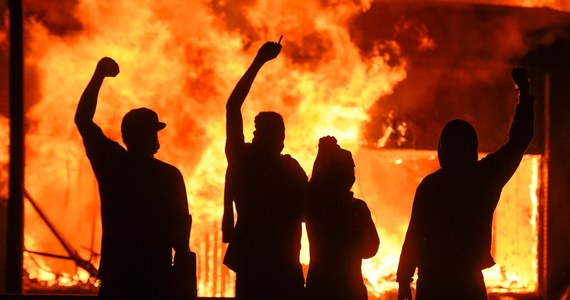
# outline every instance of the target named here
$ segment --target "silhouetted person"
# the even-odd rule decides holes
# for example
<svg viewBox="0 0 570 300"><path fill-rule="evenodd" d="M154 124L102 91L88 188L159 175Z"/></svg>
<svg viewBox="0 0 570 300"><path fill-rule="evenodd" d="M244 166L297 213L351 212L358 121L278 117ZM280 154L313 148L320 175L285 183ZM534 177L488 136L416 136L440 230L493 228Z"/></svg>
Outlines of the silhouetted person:
<svg viewBox="0 0 570 300"><path fill-rule="evenodd" d="M453 120L445 125L440 135L438 150L438 157L441 168L423 179L417 189L413 204L411 218L401 254L397 274L399 285L399 299L411 299L410 284L416 268L418 267L417 300L432 299L487 299L486 288L481 271L495 264L490 252L493 214L499 200L502 189L517 169L525 151L533 138L534 120L534 97L529 94L528 81L525 70L515 68L512 75L519 87L519 101L509 133L508 142L495 152L478 161L477 138L475 130L468 122L461 120Z"/></svg>
<svg viewBox="0 0 570 300"><path fill-rule="evenodd" d="M188 244L190 221L186 193L182 175L177 168L153 158L160 146L157 133L167 125L159 121L156 112L146 108L133 109L124 116L121 127L123 140L128 150L106 137L99 126L93 122L99 91L105 77L115 77L119 72L119 67L112 58L105 57L100 60L92 77L80 98L75 117L75 122L82 137L87 154L98 182L101 202L102 235L101 260L98 277L102 280L99 295L101 299L168 299L170 295L169 280L172 264L172 247L179 253L190 250Z"/></svg>
<svg viewBox="0 0 570 300"><path fill-rule="evenodd" d="M240 109L260 68L268 61L276 57L281 49L281 44L267 41L259 50L253 62L237 84L227 102L227 126L226 155L228 162L226 178L224 212L222 228L224 242L230 242L223 263L236 273L236 299L299 299L302 293L304 282L301 265L299 261L302 217L303 211L303 198L306 192L307 176L297 161L290 156L280 154L284 146L285 129L282 117L276 112L261 112L255 118L255 129L252 143L244 143L243 124ZM237 220L234 228L233 209L234 202L237 213Z"/></svg>
<svg viewBox="0 0 570 300"><path fill-rule="evenodd" d="M312 176L309 185L309 199L307 205L307 217L306 222L308 237L310 245L310 261L306 286L306 299L315 300L327 299L348 300L354 300L367 299L367 290L364 284L361 269L362 259L369 258L375 255L378 249L380 241L368 207L364 201L354 198L351 189L355 181L354 164L351 153L339 147L335 138L330 136L321 138L319 142L319 150L314 164Z"/></svg>

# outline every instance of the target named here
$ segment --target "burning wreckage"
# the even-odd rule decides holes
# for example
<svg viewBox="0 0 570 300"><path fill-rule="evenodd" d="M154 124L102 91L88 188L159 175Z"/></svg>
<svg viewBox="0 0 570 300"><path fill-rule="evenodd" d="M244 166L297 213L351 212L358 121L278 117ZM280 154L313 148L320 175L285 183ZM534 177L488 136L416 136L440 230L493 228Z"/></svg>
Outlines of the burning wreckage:
<svg viewBox="0 0 570 300"><path fill-rule="evenodd" d="M26 162L25 173L26 196L24 242L24 287L28 291L68 288L96 292L95 278L101 235L97 186L72 120L76 102L96 60L105 54L114 57L123 65L122 76L101 91L101 97L114 100L100 103L96 117L109 137L120 141L120 117L132 107L151 106L172 125L161 136L162 143L170 145L157 156L179 167L186 179L190 210L194 219L191 247L198 254L198 287L200 296L232 297L235 277L221 262L225 251L220 232L225 167L224 148L224 103L234 83L261 42L284 35L282 58L260 74L244 112L245 126L253 126L253 116L260 110L279 110L288 125L285 152L294 154L309 174L320 135L333 135L355 155L357 178L355 193L369 204L383 244L376 256L363 262L363 272L371 299L392 299L396 292L395 273L415 190L422 177L438 168L436 153L437 134L446 121L460 117L472 123L479 133L481 156L504 142L516 100L508 70L516 64L528 67L538 100L535 138L518 171L505 188L494 221L493 252L498 264L484 273L490 295L507 295L520 298L551 298L569 282L562 274L568 270L568 229L557 218L569 212L563 174L568 146L561 142L570 126L565 115L569 60L570 15L562 4L555 9L535 7L527 1L472 3L408 1L285 1L228 2L130 1L24 1ZM2 208L5 214L8 173L8 100L0 105L0 172ZM9 60L7 32L9 20L5 0L0 5L4 13L0 36L0 59L6 67ZM0 98L8 99L7 72L0 73ZM304 239L301 261L308 265L308 244Z"/></svg>

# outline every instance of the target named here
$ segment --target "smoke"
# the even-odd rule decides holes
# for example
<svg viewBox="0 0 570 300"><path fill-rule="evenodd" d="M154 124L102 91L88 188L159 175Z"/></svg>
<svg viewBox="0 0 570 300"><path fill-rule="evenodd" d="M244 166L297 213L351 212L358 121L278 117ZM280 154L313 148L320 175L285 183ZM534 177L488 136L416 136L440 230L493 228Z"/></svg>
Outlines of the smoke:
<svg viewBox="0 0 570 300"><path fill-rule="evenodd" d="M283 34L284 52L260 73L243 109L246 139L251 137L253 116L262 110L277 110L284 116L287 126L286 151L292 153L306 167L312 165L319 136L334 134L344 147L356 150L361 123L367 117L365 111L378 97L390 93L394 84L406 76L400 64L385 64L385 57L374 55L365 58L350 39L346 24L350 18L362 12L364 4L357 2L290 1L286 3L270 1L215 2L142 1L68 1L60 12L54 5L31 2L26 10L26 188L62 232L77 248L98 251L100 232L97 186L73 121L73 115L79 98L98 60L103 56L114 57L122 71L116 78L107 78L100 92L95 121L111 139L120 141L119 123L124 113L135 107L145 106L154 109L168 125L160 134L161 148L157 156L179 168L184 175L194 222L192 246L201 256L200 291L222 294L230 291L231 277L216 258L222 249L216 236L219 232L225 164L224 152L224 104L233 87L265 40L276 40ZM62 253L60 248L32 210L26 210L26 246L28 250ZM72 263L50 261L49 267L60 272L75 272ZM223 286L207 278L222 278L227 283ZM37 270L29 259L25 268ZM90 255L89 251L81 251L83 257Z"/></svg>
<svg viewBox="0 0 570 300"><path fill-rule="evenodd" d="M82 26L81 21L76 18L74 11L79 3L79 0L69 0L47 1L24 0L23 4L24 10L24 17L27 22L35 21L40 23L52 34L60 36L70 35L78 33L83 29Z"/></svg>
<svg viewBox="0 0 570 300"><path fill-rule="evenodd" d="M464 0L460 1L446 0L431 0L427 1L423 0L398 0L399 3L407 4L428 3L446 6L450 6L458 4L479 4L483 5L504 6L518 7L537 8L549 8L562 11L570 11L570 5L568 1L562 0Z"/></svg>
<svg viewBox="0 0 570 300"><path fill-rule="evenodd" d="M460 118L473 123L481 139L480 151L492 151L504 142L516 101L514 89L509 74L512 67L521 63L526 54L539 47L547 47L555 41L568 40L570 19L569 14L546 9L439 2L425 2L413 1L406 4L375 2L368 11L351 19L351 37L364 53L378 52L377 44L391 41L399 46L396 56L390 48L381 48L388 56L408 60L407 78L395 87L394 93L381 98L370 108L371 121L366 125L365 142L370 145L377 145L377 141L385 136L387 127L406 124L408 138L403 146L421 149L435 149L439 131L448 120ZM540 65L528 66L536 77L542 71Z"/></svg>

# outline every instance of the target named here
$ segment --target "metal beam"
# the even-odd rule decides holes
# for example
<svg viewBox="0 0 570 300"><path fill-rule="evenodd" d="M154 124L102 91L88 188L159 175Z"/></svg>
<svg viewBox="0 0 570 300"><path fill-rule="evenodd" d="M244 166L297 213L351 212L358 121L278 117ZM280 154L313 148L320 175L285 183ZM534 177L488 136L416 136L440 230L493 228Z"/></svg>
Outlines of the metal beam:
<svg viewBox="0 0 570 300"><path fill-rule="evenodd" d="M10 122L10 139L9 192L7 226L8 230L7 235L6 289L8 293L22 293L23 261L23 193L24 171L24 104L23 95L24 91L23 80L23 13L21 0L9 0L10 24L10 53L9 76Z"/></svg>

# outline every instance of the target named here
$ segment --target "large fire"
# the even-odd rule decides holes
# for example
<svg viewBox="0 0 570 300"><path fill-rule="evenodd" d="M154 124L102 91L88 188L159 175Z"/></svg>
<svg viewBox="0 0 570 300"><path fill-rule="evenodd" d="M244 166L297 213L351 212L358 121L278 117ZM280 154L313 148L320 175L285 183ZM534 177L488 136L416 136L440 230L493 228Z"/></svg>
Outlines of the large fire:
<svg viewBox="0 0 570 300"><path fill-rule="evenodd" d="M371 297L381 297L396 290L395 273L415 188L421 178L438 167L434 151L392 150L371 150L360 147L363 124L369 121L368 109L380 98L391 93L396 85L407 77L407 59L401 56L395 64L392 55L398 55L399 45L391 41L377 42L365 56L350 38L347 23L350 18L368 9L373 1L315 1L299 0L277 1L152 1L108 1L82 0L41 4L65 7L68 26L58 31L51 30L40 20L29 18L26 23L26 56L28 97L26 149L26 189L80 257L97 265L101 234L97 186L73 120L77 102L100 57L111 56L120 64L121 72L118 77L106 80L100 94L95 120L109 137L120 142L120 120L132 108L144 106L154 109L168 126L160 133L161 147L157 157L178 167L185 176L190 209L194 219L191 247L198 255L199 294L203 296L229 296L233 294L234 275L220 263L226 247L221 243L220 224L226 163L224 152L225 101L264 40L275 40L283 34L283 51L280 57L266 65L259 75L243 109L246 139L251 139L253 117L258 111L275 110L283 114L287 126L286 153L291 153L310 175L319 136L335 135L341 145L354 153L357 166L356 194L369 204L382 240L377 256L363 262L363 271ZM498 265L484 273L491 291L537 292L537 219L540 155L528 155L506 188L496 214L494 248ZM49 285L72 285L90 283L89 274L70 261L25 252L25 268L30 277ZM64 249L29 204L25 213L25 250L67 255ZM557 2L545 0L527 1L491 1L528 6L548 5L560 9L568 8ZM7 141L7 122L0 117L1 141ZM302 263L309 264L307 240L303 242ZM6 179L6 161L0 160L0 179Z"/></svg>

